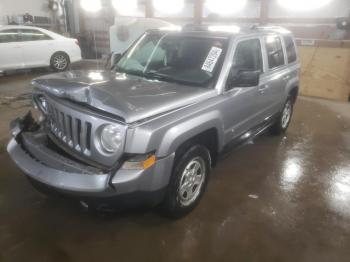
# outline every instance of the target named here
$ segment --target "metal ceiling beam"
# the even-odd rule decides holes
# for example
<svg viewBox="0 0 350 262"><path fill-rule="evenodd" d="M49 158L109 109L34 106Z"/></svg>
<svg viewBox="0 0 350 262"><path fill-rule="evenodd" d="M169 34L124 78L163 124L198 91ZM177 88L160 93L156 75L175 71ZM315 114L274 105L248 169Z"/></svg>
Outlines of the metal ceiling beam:
<svg viewBox="0 0 350 262"><path fill-rule="evenodd" d="M154 17L154 9L153 5L152 0L145 0L145 16L146 18L150 18Z"/></svg>
<svg viewBox="0 0 350 262"><path fill-rule="evenodd" d="M197 24L202 24L203 20L203 12L204 0L195 0L193 4L194 18L194 23Z"/></svg>
<svg viewBox="0 0 350 262"><path fill-rule="evenodd" d="M261 0L260 9L260 22L259 20L260 25L264 25L268 24L269 16L269 0Z"/></svg>

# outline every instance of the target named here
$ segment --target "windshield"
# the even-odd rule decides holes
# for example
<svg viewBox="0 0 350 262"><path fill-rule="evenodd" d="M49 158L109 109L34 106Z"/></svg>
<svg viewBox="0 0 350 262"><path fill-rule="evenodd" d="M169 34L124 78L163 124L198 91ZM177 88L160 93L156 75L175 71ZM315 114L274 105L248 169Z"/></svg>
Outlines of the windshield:
<svg viewBox="0 0 350 262"><path fill-rule="evenodd" d="M115 66L117 71L140 76L152 79L157 79L161 81L176 82L183 84L206 87L215 79L222 64L228 41L226 38L197 37L172 34L167 34L154 33L143 35L123 56Z"/></svg>

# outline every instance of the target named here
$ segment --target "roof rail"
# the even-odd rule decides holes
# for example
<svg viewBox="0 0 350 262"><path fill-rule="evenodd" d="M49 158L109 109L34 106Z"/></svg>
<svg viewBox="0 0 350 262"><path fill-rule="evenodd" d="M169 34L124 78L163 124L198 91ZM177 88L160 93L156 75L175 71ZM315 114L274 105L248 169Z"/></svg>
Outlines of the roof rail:
<svg viewBox="0 0 350 262"><path fill-rule="evenodd" d="M260 26L254 25L249 29L254 30L268 30L275 31L283 33L286 33L291 32L289 30L283 27L279 26Z"/></svg>

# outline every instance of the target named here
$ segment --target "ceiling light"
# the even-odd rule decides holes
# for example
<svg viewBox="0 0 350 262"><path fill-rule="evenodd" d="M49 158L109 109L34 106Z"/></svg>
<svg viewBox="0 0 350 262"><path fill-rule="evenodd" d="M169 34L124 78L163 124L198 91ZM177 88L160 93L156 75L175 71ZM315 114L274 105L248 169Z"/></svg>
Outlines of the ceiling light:
<svg viewBox="0 0 350 262"><path fill-rule="evenodd" d="M98 12L101 8L101 1L99 0L81 0L80 4L83 9L88 12Z"/></svg>
<svg viewBox="0 0 350 262"><path fill-rule="evenodd" d="M179 13L184 7L184 0L153 0L153 5L156 10L161 13L166 14L172 14Z"/></svg>
<svg viewBox="0 0 350 262"><path fill-rule="evenodd" d="M246 6L247 0L206 0L205 2L205 6L210 12L221 15L228 15L233 14L241 10Z"/></svg>
<svg viewBox="0 0 350 262"><path fill-rule="evenodd" d="M331 2L333 0L306 0L308 1L302 0L278 0L278 3L283 7L290 10L295 11L309 11L317 9L325 6Z"/></svg>
<svg viewBox="0 0 350 262"><path fill-rule="evenodd" d="M116 11L122 15L133 15L135 11L137 8L137 0L113 0L112 2L113 6L116 10Z"/></svg>

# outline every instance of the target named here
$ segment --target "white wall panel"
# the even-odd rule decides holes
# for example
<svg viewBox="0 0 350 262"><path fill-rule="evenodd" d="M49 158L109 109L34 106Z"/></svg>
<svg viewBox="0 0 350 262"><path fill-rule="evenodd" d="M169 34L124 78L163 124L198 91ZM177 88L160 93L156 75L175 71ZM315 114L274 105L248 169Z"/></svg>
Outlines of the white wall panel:
<svg viewBox="0 0 350 262"><path fill-rule="evenodd" d="M311 11L306 12L302 12L292 11L281 7L277 0L271 0L269 11L269 16L272 18L291 18L289 17L298 18L328 18L343 17L349 15L350 9L350 0L334 0L328 5L318 9Z"/></svg>

